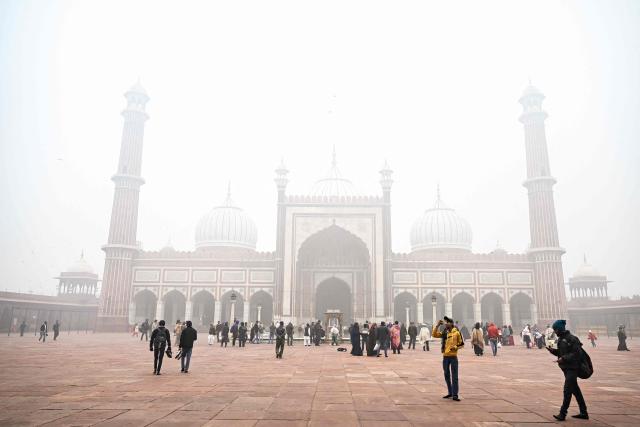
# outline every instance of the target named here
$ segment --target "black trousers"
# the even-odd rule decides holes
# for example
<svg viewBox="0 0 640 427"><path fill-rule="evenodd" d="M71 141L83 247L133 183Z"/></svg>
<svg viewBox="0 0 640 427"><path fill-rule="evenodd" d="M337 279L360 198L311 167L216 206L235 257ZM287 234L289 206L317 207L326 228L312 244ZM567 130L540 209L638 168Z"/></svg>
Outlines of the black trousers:
<svg viewBox="0 0 640 427"><path fill-rule="evenodd" d="M147 330L145 330L141 333L140 340L141 341L144 339L142 338L146 338L146 341L148 341L148 334Z"/></svg>
<svg viewBox="0 0 640 427"><path fill-rule="evenodd" d="M409 345L408 344L408 349L413 348L415 351L416 337L417 336L410 336Z"/></svg>
<svg viewBox="0 0 640 427"><path fill-rule="evenodd" d="M165 347L162 347L158 348L154 348L154 372L160 372L165 351Z"/></svg>
<svg viewBox="0 0 640 427"><path fill-rule="evenodd" d="M236 341L237 337L235 334L233 335L232 336L232 346L235 346Z"/></svg>
<svg viewBox="0 0 640 427"><path fill-rule="evenodd" d="M281 358L284 350L285 340L283 339L277 339L276 337L276 346L275 348L277 357Z"/></svg>
<svg viewBox="0 0 640 427"><path fill-rule="evenodd" d="M287 345L291 346L292 344L293 346L293 334L289 335L287 335Z"/></svg>
<svg viewBox="0 0 640 427"><path fill-rule="evenodd" d="M566 415L573 395L575 397L579 407L580 413L585 414L587 413L587 409L585 401L578 384L578 371L573 369L564 371L565 380L564 385L563 394L564 396L562 405L560 409L560 414Z"/></svg>

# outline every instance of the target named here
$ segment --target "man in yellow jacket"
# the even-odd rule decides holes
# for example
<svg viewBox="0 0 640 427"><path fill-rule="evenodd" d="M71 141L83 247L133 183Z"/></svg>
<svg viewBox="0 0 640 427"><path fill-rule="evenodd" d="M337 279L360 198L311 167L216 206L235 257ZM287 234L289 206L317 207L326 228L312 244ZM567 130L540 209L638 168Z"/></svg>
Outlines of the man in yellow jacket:
<svg viewBox="0 0 640 427"><path fill-rule="evenodd" d="M442 398L453 398L454 401L459 401L458 392L458 365L457 350L465 344L460 333L457 328L455 328L453 320L445 316L444 318L445 322L441 320L433 327L432 336L436 338L441 338L442 345L441 348L443 355L443 367L445 380L448 390L448 394ZM440 332L439 327L444 323L445 325L444 331Z"/></svg>

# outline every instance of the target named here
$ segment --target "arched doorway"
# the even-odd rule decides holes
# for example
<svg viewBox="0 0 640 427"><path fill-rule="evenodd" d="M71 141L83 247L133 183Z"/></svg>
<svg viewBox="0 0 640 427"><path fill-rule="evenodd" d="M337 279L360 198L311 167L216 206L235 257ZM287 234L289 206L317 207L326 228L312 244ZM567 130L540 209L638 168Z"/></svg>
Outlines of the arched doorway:
<svg viewBox="0 0 640 427"><path fill-rule="evenodd" d="M172 290L164 296L164 319L167 325L167 326L175 324L177 320L184 321L185 319L186 300L184 295L180 292L176 290Z"/></svg>
<svg viewBox="0 0 640 427"><path fill-rule="evenodd" d="M330 274L334 275L333 279L326 279L325 281L337 280L345 286L335 285L339 292L346 297L345 285L348 292L349 304L342 302L342 306L348 305L348 312L343 311L343 322L351 322L355 319L362 320L368 317L373 317L373 299L374 291L371 284L371 271L369 250L364 242L360 238L343 228L334 224L312 235L303 242L298 252L296 267L296 275L293 298L294 315L303 320L317 319L318 315L326 301L316 301L317 296L322 294L323 288L329 284L318 284L317 275L322 275L326 277ZM338 299L326 294L331 304L326 307L337 309Z"/></svg>
<svg viewBox="0 0 640 427"><path fill-rule="evenodd" d="M134 296L135 308L135 322L144 322L147 318L151 323L156 317L156 313L157 299L154 293L146 289L139 292Z"/></svg>
<svg viewBox="0 0 640 427"><path fill-rule="evenodd" d="M258 291L251 296L250 301L251 312L249 314L249 321L252 322L259 321L265 325L270 325L275 320L273 317L273 299L271 295L264 291Z"/></svg>
<svg viewBox="0 0 640 427"><path fill-rule="evenodd" d="M492 292L487 294L482 298L481 303L481 317L483 323L492 322L501 328L503 325L503 320L502 307L503 301L501 297L495 293Z"/></svg>
<svg viewBox="0 0 640 427"><path fill-rule="evenodd" d="M316 306L314 319L321 320L324 324L325 313L329 310L339 310L342 314L343 324L349 324L352 320L352 311L351 294L348 284L341 280L336 278L330 278L320 283L317 288L315 298Z"/></svg>
<svg viewBox="0 0 640 427"><path fill-rule="evenodd" d="M221 323L229 322L229 325L232 325L233 321L236 320L242 321L243 317L244 309L244 301L241 295L236 291L229 291L221 297ZM235 304L232 304L232 295L235 295ZM233 307L233 318L232 315L232 305Z"/></svg>
<svg viewBox="0 0 640 427"><path fill-rule="evenodd" d="M393 320L396 320L401 323L405 323L408 327L410 321L417 322L417 301L415 296L407 292L400 292L394 299L394 313ZM407 307L408 309L408 315L409 319L407 319Z"/></svg>
<svg viewBox="0 0 640 427"><path fill-rule="evenodd" d="M533 300L527 295L521 292L519 292L511 297L510 304L510 311L513 328L520 330L527 324L534 324L531 309L531 305L533 304Z"/></svg>
<svg viewBox="0 0 640 427"><path fill-rule="evenodd" d="M474 308L473 310L474 299L471 295L465 292L461 292L453 297L452 302L452 312L453 320L457 322L460 326L464 324L468 327L474 324Z"/></svg>
<svg viewBox="0 0 640 427"><path fill-rule="evenodd" d="M433 317L433 296L437 297L436 298L436 317L435 322L440 319L442 319L445 313L445 300L444 296L436 292L431 292L425 296L422 302L423 306L423 315L424 319L419 319L420 323L425 323L432 326L434 320Z"/></svg>
<svg viewBox="0 0 640 427"><path fill-rule="evenodd" d="M215 299L210 292L203 290L192 296L192 314L191 319L186 319L192 321L194 325L206 328L211 323L213 323L215 306Z"/></svg>

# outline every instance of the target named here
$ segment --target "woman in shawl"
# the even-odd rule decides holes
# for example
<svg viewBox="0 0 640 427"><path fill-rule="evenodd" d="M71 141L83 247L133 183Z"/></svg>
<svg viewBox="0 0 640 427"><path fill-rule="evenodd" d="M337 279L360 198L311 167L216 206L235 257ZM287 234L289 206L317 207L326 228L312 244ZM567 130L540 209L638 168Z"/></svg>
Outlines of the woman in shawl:
<svg viewBox="0 0 640 427"><path fill-rule="evenodd" d="M360 343L360 334L359 325L356 321L351 328L351 332L350 334L352 346L351 355L356 356L362 356L363 352Z"/></svg>
<svg viewBox="0 0 640 427"><path fill-rule="evenodd" d="M475 326L472 332L472 343L476 356L482 356L483 354L484 345L483 332L480 323L476 322Z"/></svg>
<svg viewBox="0 0 640 427"><path fill-rule="evenodd" d="M401 329L398 323L398 321L395 321L395 322L391 328L390 333L391 331L391 347L393 351L393 354L400 354L401 346L401 342L400 333Z"/></svg>
<svg viewBox="0 0 640 427"><path fill-rule="evenodd" d="M369 330L368 338L366 346L367 356L376 356L377 354L375 350L374 350L376 343L377 340L376 335L376 327L377 327L375 323L371 323Z"/></svg>

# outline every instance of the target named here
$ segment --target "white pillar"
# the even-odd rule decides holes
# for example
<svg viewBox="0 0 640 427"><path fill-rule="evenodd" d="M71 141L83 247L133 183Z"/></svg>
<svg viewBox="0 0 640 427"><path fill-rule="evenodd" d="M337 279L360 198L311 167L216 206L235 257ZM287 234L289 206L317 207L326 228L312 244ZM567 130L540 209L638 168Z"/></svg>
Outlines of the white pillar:
<svg viewBox="0 0 640 427"><path fill-rule="evenodd" d="M510 307L509 303L504 303L503 305L502 303L503 313L503 319L504 325L509 325L511 324L510 311Z"/></svg>
<svg viewBox="0 0 640 427"><path fill-rule="evenodd" d="M156 308L155 319L160 320L163 320L164 314L164 301L160 299L157 302ZM154 319L150 319L151 323Z"/></svg>
<svg viewBox="0 0 640 427"><path fill-rule="evenodd" d="M406 317L405 325L409 325L410 321L410 307L408 306L406 307L405 308L405 315L406 313L405 319Z"/></svg>
<svg viewBox="0 0 640 427"><path fill-rule="evenodd" d="M249 301L247 301L244 308L243 317L243 321L245 322L249 322L249 317L251 310L251 305Z"/></svg>
<svg viewBox="0 0 640 427"><path fill-rule="evenodd" d="M423 302L418 302L417 307L417 322L418 324L422 324L424 321Z"/></svg>
<svg viewBox="0 0 640 427"><path fill-rule="evenodd" d="M185 321L188 320L193 320L191 319L193 307L193 303L191 300L187 300L189 301L186 301L185 314Z"/></svg>
<svg viewBox="0 0 640 427"><path fill-rule="evenodd" d="M537 308L536 304L531 304L531 310L532 324L537 324L538 319Z"/></svg>
<svg viewBox="0 0 640 427"><path fill-rule="evenodd" d="M446 304L445 302L445 315L449 316L447 317L452 317L452 303L447 302Z"/></svg>
<svg viewBox="0 0 640 427"><path fill-rule="evenodd" d="M438 321L437 316L437 302L432 302L432 325L435 325L437 322Z"/></svg>
<svg viewBox="0 0 640 427"><path fill-rule="evenodd" d="M129 319L129 324L132 325L135 323L136 323L135 316L136 309L136 305L135 301L131 301L129 305L129 311L128 315Z"/></svg>
<svg viewBox="0 0 640 427"><path fill-rule="evenodd" d="M230 319L230 324L232 324L234 322L235 318L235 307L236 301L231 301Z"/></svg>
<svg viewBox="0 0 640 427"><path fill-rule="evenodd" d="M214 305L214 321L217 325L217 322L221 320L221 304L219 300L215 300Z"/></svg>
<svg viewBox="0 0 640 427"><path fill-rule="evenodd" d="M257 321L261 322L262 321L261 318L261 313L262 307L263 306L259 305L257 307Z"/></svg>
<svg viewBox="0 0 640 427"><path fill-rule="evenodd" d="M474 318L475 322L482 322L481 316L482 318L481 307L481 303L475 303L473 304L474 308Z"/></svg>

